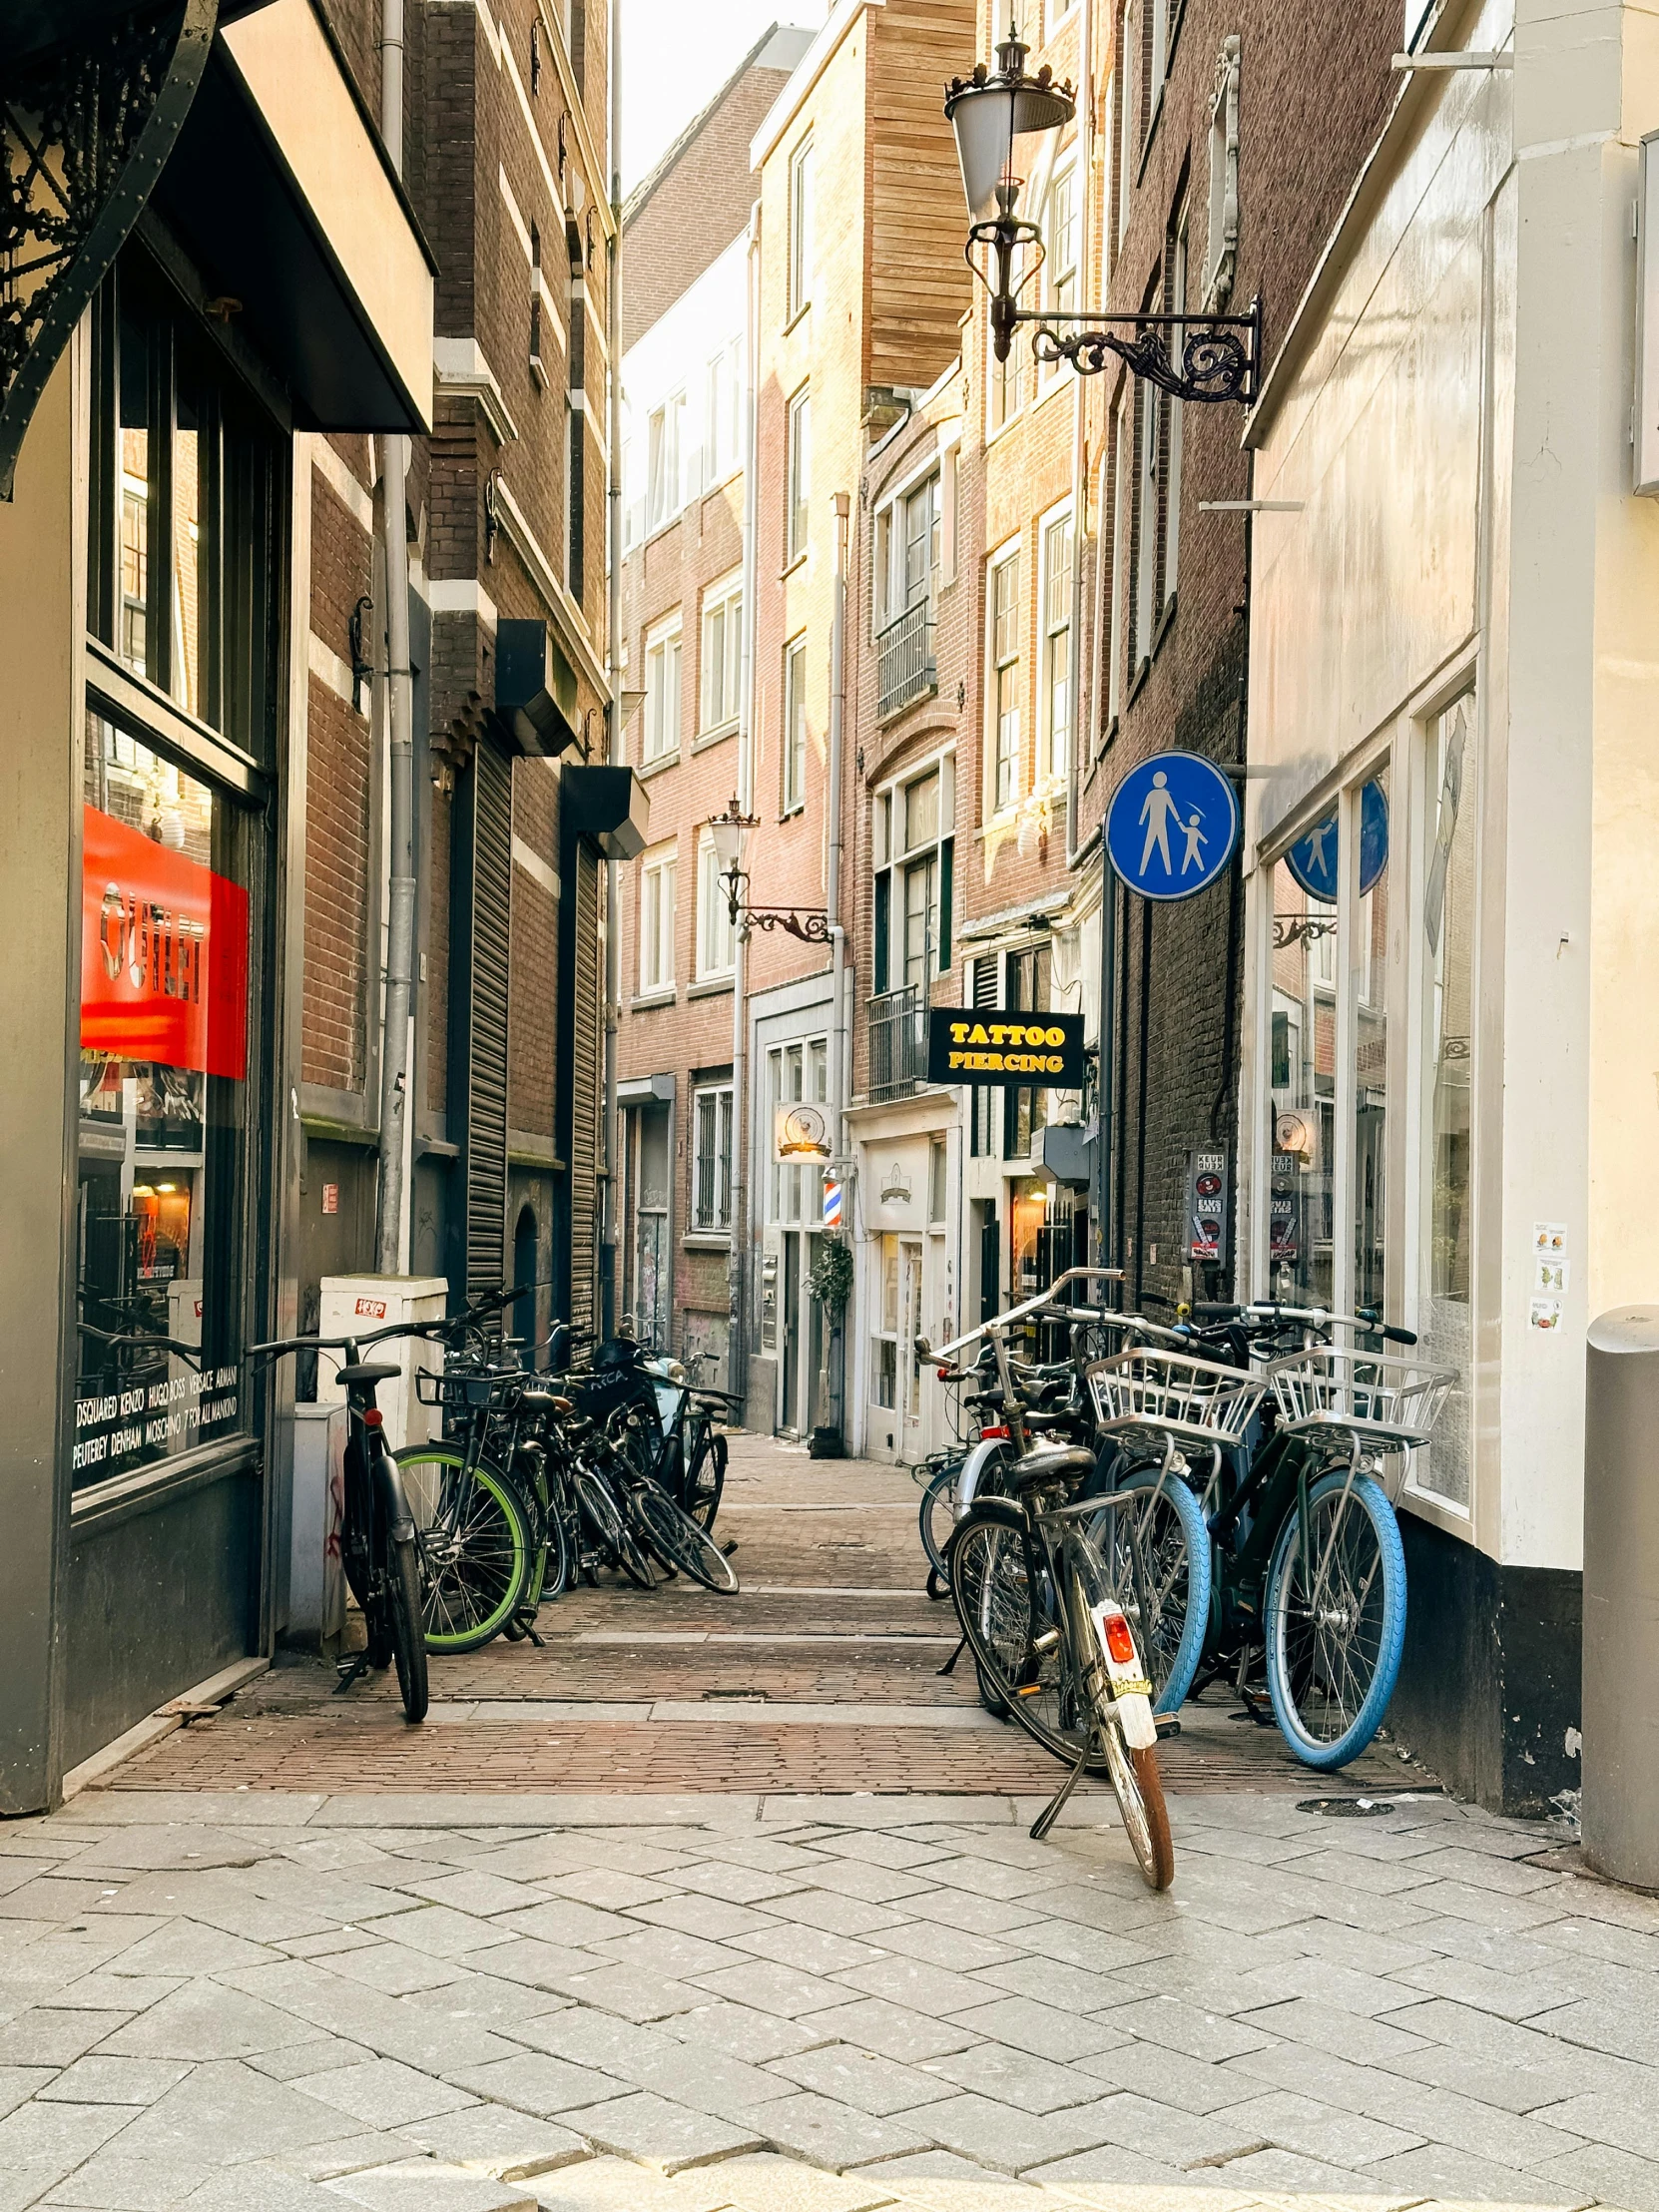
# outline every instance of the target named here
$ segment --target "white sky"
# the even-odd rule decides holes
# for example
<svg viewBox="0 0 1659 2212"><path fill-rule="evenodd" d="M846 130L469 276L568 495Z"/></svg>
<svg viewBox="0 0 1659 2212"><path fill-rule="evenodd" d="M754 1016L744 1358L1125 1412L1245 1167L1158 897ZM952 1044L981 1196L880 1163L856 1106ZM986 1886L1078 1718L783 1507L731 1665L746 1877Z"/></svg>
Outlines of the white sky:
<svg viewBox="0 0 1659 2212"><path fill-rule="evenodd" d="M723 83L766 29L774 22L820 26L827 15L826 0L622 0L622 186L626 193L638 182Z"/></svg>

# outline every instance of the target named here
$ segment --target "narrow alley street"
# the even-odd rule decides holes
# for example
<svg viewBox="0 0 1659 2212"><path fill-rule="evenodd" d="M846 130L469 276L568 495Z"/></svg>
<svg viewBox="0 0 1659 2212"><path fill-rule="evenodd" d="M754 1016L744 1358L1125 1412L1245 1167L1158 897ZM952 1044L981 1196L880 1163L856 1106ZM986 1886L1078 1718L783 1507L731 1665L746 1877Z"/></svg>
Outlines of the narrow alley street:
<svg viewBox="0 0 1659 2212"><path fill-rule="evenodd" d="M1384 1748L1323 1790L1215 1691L1165 1749L1179 1870L1167 1897L1143 1889L1108 1798L1079 1796L1047 1846L1023 1833L1056 1773L975 1704L969 1680L937 1676L952 1639L921 1591L913 1487L901 1470L818 1462L769 1440L738 1438L727 1508L747 1586L738 1600L605 1586L546 1609L545 1648L500 1645L435 1670L432 1718L411 1731L383 1689L333 1699L320 1666L284 1666L84 1789L60 1814L0 1831L0 2206L321 2212L347 2204L453 2212L989 2211L1046 2203L1133 2212L1351 2203L1382 2212L1453 2202L1659 2211L1659 1904L1576 1876L1560 1836L1460 1807ZM1319 1797L1354 1808L1369 1790L1378 1817L1325 1817Z"/></svg>

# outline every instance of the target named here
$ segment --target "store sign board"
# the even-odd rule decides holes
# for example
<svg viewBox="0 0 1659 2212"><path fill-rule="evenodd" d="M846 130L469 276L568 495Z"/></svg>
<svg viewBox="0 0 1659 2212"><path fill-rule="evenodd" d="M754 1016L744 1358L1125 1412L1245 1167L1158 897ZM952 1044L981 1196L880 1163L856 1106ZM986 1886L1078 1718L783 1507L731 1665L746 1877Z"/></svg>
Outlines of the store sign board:
<svg viewBox="0 0 1659 2212"><path fill-rule="evenodd" d="M999 1088L1081 1088L1084 1082L1084 1018L1081 1014L1000 1012L992 1009L934 1007L929 1010L927 1081L938 1084L971 1084Z"/></svg>
<svg viewBox="0 0 1659 2212"><path fill-rule="evenodd" d="M806 1102L796 1102L777 1107L774 1121L775 1162L785 1164L826 1164L831 1157L829 1114L824 1107Z"/></svg>
<svg viewBox="0 0 1659 2212"><path fill-rule="evenodd" d="M119 1058L245 1079L247 1070L248 900L245 889L91 806L84 808L81 985L81 1042L83 1049Z"/></svg>

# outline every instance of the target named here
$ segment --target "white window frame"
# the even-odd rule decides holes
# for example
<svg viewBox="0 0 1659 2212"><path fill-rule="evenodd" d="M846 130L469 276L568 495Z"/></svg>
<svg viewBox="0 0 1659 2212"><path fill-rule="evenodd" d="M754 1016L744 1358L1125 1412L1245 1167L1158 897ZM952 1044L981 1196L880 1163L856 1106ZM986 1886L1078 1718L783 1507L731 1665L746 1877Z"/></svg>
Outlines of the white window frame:
<svg viewBox="0 0 1659 2212"><path fill-rule="evenodd" d="M1135 469L1132 512L1135 546L1131 643L1135 672L1150 661L1159 612L1157 601L1158 565L1158 458L1160 398L1157 388L1145 380L1135 379Z"/></svg>
<svg viewBox="0 0 1659 2212"><path fill-rule="evenodd" d="M880 786L873 796L871 820L872 885L886 875L886 977L877 987L891 992L923 979L908 975L905 887L908 869L930 860L934 868L934 903L940 916L924 981L928 983L949 972L954 963L954 853L956 795L956 751L952 746L926 758ZM939 780L938 814L933 835L908 841L908 794L935 773ZM947 880L945 846L952 848Z"/></svg>
<svg viewBox="0 0 1659 2212"><path fill-rule="evenodd" d="M1125 376L1113 411L1111 568L1110 573L1109 664L1107 686L1107 731L1117 726L1123 709L1126 643L1125 636L1128 586L1127 555L1129 540L1130 471L1133 459L1132 401L1133 379Z"/></svg>
<svg viewBox="0 0 1659 2212"><path fill-rule="evenodd" d="M641 854L639 864L639 996L656 997L675 990L675 945L677 922L677 840L670 840Z"/></svg>
<svg viewBox="0 0 1659 2212"><path fill-rule="evenodd" d="M642 657L645 675L645 697L642 704L641 767L653 767L677 757L680 751L683 704L683 625L678 609L673 616L659 623L646 635Z"/></svg>
<svg viewBox="0 0 1659 2212"><path fill-rule="evenodd" d="M705 489L713 489L739 472L743 464L742 409L743 397L742 337L734 337L711 356L706 366Z"/></svg>
<svg viewBox="0 0 1659 2212"><path fill-rule="evenodd" d="M807 720L807 634L804 630L786 642L783 661L781 748L781 819L799 814L805 808L810 742Z"/></svg>
<svg viewBox="0 0 1659 2212"><path fill-rule="evenodd" d="M1041 277L1043 308L1054 315L1077 313L1081 292L1082 214L1078 164L1071 154L1057 162L1045 196L1042 229L1046 251ZM1063 262L1059 251L1060 231L1056 218L1057 201L1062 191L1069 195L1071 259ZM1061 362L1036 362L1036 382L1039 389L1046 389L1059 375Z"/></svg>
<svg viewBox="0 0 1659 2212"><path fill-rule="evenodd" d="M1080 0L1046 0L1045 36L1052 37L1057 30L1075 15Z"/></svg>
<svg viewBox="0 0 1659 2212"><path fill-rule="evenodd" d="M742 660L742 599L743 571L738 569L705 590L700 623L699 675L699 743L728 733L738 727ZM710 636L716 615L721 618L722 645L718 663L720 698L712 700L710 679L718 664Z"/></svg>
<svg viewBox="0 0 1659 2212"><path fill-rule="evenodd" d="M1169 410L1167 472L1163 492L1165 535L1162 588L1163 611L1167 612L1177 595L1180 550L1184 420L1184 402L1173 394L1165 400ZM1184 315L1189 305L1190 273L1191 199L1184 201L1177 215L1171 252L1169 311ZM1170 354L1179 360L1184 342L1184 326L1177 325L1170 329Z"/></svg>
<svg viewBox="0 0 1659 2212"><path fill-rule="evenodd" d="M711 831L706 826L700 830L697 855L697 896L695 962L698 981L725 979L735 974L737 930L731 919L730 902Z"/></svg>
<svg viewBox="0 0 1659 2212"><path fill-rule="evenodd" d="M1042 708L1038 733L1038 782L1053 785L1065 782L1074 736L1076 679L1074 583L1076 552L1072 507L1068 498L1046 512L1038 522L1039 591L1037 605L1039 677ZM1054 532L1064 529L1067 545L1065 596L1062 618L1056 622L1052 598L1054 581L1051 542ZM1060 676L1066 690L1058 754L1052 710L1056 680L1055 655L1063 650L1066 665Z"/></svg>
<svg viewBox="0 0 1659 2212"><path fill-rule="evenodd" d="M1019 536L1005 542L987 559L985 646L985 740L986 818L1009 815L1023 798L1023 735L1020 693L1023 658L1023 577L1019 572L1023 550ZM1011 565L1015 570L1012 622L1013 653L999 656L997 634L997 580ZM1000 797L1000 771L1004 758L1004 716L1001 710L999 677L1004 669L1013 669L1012 748L1008 798Z"/></svg>
<svg viewBox="0 0 1659 2212"><path fill-rule="evenodd" d="M691 1234L699 1236L731 1235L734 1134L734 1084L728 1081L696 1085L692 1097L692 1149L689 1217ZM712 1205L706 1210L703 1204L704 1165L711 1169ZM707 1148L708 1134L713 1133L713 1156Z"/></svg>
<svg viewBox="0 0 1659 2212"><path fill-rule="evenodd" d="M814 159L813 136L809 129L791 153L789 171L789 250L787 323L792 323L811 305L814 286Z"/></svg>
<svg viewBox="0 0 1659 2212"><path fill-rule="evenodd" d="M1238 34L1228 34L1219 48L1210 108L1208 210L1202 304L1212 312L1224 312L1231 297L1236 270L1239 229L1239 192L1241 43Z"/></svg>
<svg viewBox="0 0 1659 2212"><path fill-rule="evenodd" d="M1141 144L1140 122L1142 47L1142 0L1127 0L1121 21L1123 68L1118 164L1117 244L1121 248L1127 232Z"/></svg>
<svg viewBox="0 0 1659 2212"><path fill-rule="evenodd" d="M810 535L812 441L811 384L803 384L788 401L786 489L786 565L792 565L807 554Z"/></svg>
<svg viewBox="0 0 1659 2212"><path fill-rule="evenodd" d="M646 529L648 535L672 521L683 507L683 446L685 391L670 393L648 416L647 455Z"/></svg>

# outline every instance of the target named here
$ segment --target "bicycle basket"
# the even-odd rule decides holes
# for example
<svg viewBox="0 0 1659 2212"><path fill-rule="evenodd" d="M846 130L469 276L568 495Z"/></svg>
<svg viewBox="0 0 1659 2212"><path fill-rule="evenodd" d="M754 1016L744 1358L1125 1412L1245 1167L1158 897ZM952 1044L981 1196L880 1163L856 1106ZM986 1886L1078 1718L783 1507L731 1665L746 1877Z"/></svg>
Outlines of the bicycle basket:
<svg viewBox="0 0 1659 2212"><path fill-rule="evenodd" d="M1307 1349L1270 1363L1265 1371L1287 1431L1313 1435L1321 1431L1358 1435L1374 1448L1392 1450L1425 1444L1456 1376L1453 1371L1431 1367L1415 1359L1379 1354L1350 1347L1325 1346Z"/></svg>
<svg viewBox="0 0 1659 2212"><path fill-rule="evenodd" d="M1100 1427L1114 1435L1138 1428L1205 1444L1240 1442L1268 1386L1263 1377L1180 1354L1144 1349L1116 1354L1085 1370Z"/></svg>
<svg viewBox="0 0 1659 2212"><path fill-rule="evenodd" d="M424 1405L444 1407L452 1411L472 1411L485 1406L500 1409L514 1402L527 1378L519 1373L493 1375L456 1371L417 1370L415 1376L417 1399Z"/></svg>

